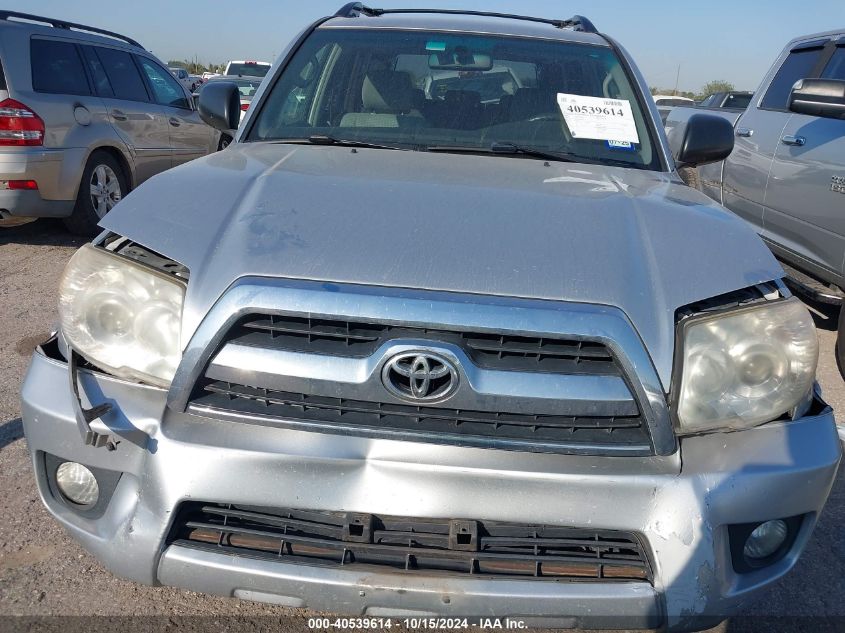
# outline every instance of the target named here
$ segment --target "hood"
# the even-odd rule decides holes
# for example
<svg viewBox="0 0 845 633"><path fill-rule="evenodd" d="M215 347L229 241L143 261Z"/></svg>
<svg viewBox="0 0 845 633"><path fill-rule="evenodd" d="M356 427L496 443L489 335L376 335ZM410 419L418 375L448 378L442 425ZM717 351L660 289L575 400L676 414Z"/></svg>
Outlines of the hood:
<svg viewBox="0 0 845 633"><path fill-rule="evenodd" d="M100 224L186 265L191 273L182 332L186 342L213 303L240 276L265 276L601 304L618 307L627 314L645 343L664 386L668 389L673 355L675 310L687 304L783 276L783 271L755 233L740 220L668 173L518 158L261 143L242 144L156 176L128 196Z"/></svg>

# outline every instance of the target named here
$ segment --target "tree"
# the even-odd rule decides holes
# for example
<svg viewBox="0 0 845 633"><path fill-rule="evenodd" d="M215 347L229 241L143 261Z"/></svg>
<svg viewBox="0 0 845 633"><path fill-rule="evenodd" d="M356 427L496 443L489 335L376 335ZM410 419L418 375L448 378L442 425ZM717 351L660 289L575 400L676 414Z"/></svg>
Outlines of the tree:
<svg viewBox="0 0 845 633"><path fill-rule="evenodd" d="M727 81L723 80L712 80L703 86L701 90L701 96L704 97L717 92L727 92L732 91L735 89L734 85Z"/></svg>

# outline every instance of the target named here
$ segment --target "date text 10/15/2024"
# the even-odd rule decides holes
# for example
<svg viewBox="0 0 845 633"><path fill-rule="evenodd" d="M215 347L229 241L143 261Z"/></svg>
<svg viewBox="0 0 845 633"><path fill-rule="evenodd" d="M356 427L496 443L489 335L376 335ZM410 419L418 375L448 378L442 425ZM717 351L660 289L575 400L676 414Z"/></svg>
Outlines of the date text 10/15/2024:
<svg viewBox="0 0 845 633"><path fill-rule="evenodd" d="M350 617L344 618L324 618L317 617L308 619L308 629L317 629L378 630L395 628L441 630L467 630L471 629L488 630L521 630L529 628L527 623L522 620L509 618L447 618L425 617L383 618Z"/></svg>

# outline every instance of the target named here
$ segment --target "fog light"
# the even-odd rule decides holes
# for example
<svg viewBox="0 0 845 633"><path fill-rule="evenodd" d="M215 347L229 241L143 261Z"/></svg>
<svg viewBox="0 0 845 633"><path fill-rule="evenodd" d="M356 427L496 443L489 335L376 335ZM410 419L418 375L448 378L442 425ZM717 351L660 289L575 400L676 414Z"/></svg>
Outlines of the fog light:
<svg viewBox="0 0 845 633"><path fill-rule="evenodd" d="M99 488L96 478L90 470L81 464L73 462L63 462L58 468L56 474L57 485L62 494L70 501L78 505L93 506L97 502L99 495Z"/></svg>
<svg viewBox="0 0 845 633"><path fill-rule="evenodd" d="M756 561L767 558L776 552L785 543L788 533L788 529L786 523L782 520L771 520L763 523L754 529L748 537L744 546L743 552L746 558Z"/></svg>

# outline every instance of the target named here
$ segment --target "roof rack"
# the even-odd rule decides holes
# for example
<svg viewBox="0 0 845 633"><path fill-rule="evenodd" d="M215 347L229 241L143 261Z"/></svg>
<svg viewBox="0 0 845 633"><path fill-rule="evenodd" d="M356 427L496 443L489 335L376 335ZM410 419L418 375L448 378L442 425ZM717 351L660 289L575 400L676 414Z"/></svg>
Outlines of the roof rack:
<svg viewBox="0 0 845 633"><path fill-rule="evenodd" d="M126 36L106 30L98 28L51 18L13 11L4 10L0 10L0 20L6 20L13 19L46 24L59 29L83 31L106 36L120 40L143 49L140 43Z"/></svg>
<svg viewBox="0 0 845 633"><path fill-rule="evenodd" d="M386 14L442 14L480 16L520 20L548 24L558 28L570 28L575 31L594 33L598 32L592 22L584 16L577 15L565 20L558 20L534 17L515 14L465 10L443 9L383 9L367 7L362 2L350 2L337 11L335 16L352 18L361 16L376 17Z"/></svg>

